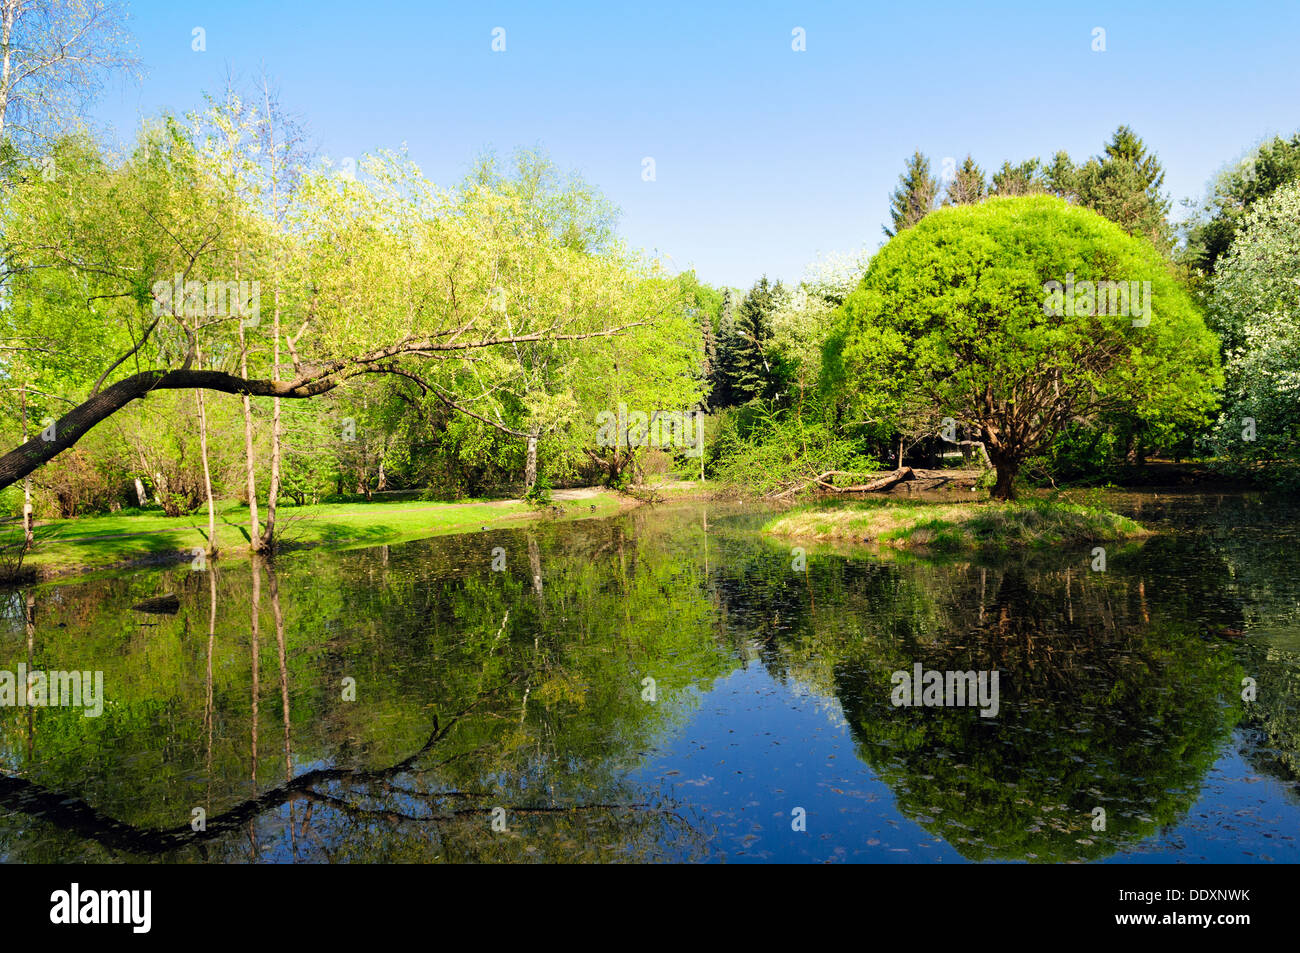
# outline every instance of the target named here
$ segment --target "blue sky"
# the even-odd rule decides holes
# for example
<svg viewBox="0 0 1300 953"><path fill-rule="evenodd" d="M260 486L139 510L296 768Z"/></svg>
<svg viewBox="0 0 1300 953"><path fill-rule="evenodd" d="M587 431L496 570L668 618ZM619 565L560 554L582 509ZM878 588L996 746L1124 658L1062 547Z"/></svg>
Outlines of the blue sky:
<svg viewBox="0 0 1300 953"><path fill-rule="evenodd" d="M203 92L222 89L227 73L252 81L263 67L278 84L284 104L305 122L321 154L337 160L404 144L432 180L450 185L485 147L543 146L564 167L579 169L622 209L622 232L634 246L657 250L711 283L747 286L760 274L796 280L820 253L877 247L892 191L907 155L919 147L936 165L970 152L985 169L1064 148L1078 161L1098 152L1117 124L1128 123L1160 155L1173 201L1202 197L1208 178L1263 137L1300 129L1300 2L1148 3L996 3L593 3L283 2L127 0L145 78L137 85L111 87L99 100L95 116L128 140L142 117L198 107ZM491 51L493 28L505 28L505 52ZM1106 52L1091 50L1095 26L1106 30ZM806 52L791 50L794 27L806 31ZM194 27L206 31L206 51L191 50ZM655 159L656 181L642 181L643 158Z"/></svg>

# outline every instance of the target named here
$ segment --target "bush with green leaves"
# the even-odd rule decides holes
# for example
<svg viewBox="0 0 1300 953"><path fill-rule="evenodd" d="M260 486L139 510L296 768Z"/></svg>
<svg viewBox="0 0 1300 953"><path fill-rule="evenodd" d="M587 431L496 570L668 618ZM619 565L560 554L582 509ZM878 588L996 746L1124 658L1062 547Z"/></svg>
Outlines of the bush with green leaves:
<svg viewBox="0 0 1300 953"><path fill-rule="evenodd" d="M829 470L871 472L879 469L879 462L867 456L861 443L843 434L826 415L824 405L810 399L802 414L777 408L769 404L752 403L718 414L716 431L706 442L706 467L713 480L750 492L768 493L788 485L809 480Z"/></svg>

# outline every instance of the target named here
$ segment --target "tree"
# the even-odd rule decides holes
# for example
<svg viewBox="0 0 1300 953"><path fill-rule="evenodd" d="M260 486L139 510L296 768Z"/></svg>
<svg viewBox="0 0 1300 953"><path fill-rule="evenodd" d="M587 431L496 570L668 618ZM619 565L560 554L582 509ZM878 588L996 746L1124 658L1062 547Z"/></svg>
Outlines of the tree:
<svg viewBox="0 0 1300 953"><path fill-rule="evenodd" d="M1078 168L1073 162L1067 152L1061 150L1055 154L1051 163L1042 168L1041 179L1047 192L1074 204L1078 204Z"/></svg>
<svg viewBox="0 0 1300 953"><path fill-rule="evenodd" d="M702 380L706 383L713 379L718 361L718 344L716 330L722 311L726 292L700 282L693 270L682 272L677 278L686 302L686 309L697 318L702 338L702 360L700 371Z"/></svg>
<svg viewBox="0 0 1300 953"><path fill-rule="evenodd" d="M734 335L730 350L730 371L732 395L738 404L754 400L770 400L779 393L779 378L772 364L770 349L772 333L771 317L787 296L779 280L774 286L764 275L744 297L737 311Z"/></svg>
<svg viewBox="0 0 1300 953"><path fill-rule="evenodd" d="M169 120L123 162L111 162L83 140L65 150L73 160L54 182L31 176L18 186L9 204L7 224L16 293L6 334L18 347L81 339L86 345L59 359L76 370L63 397L75 405L55 421L52 440L36 436L0 457L0 489L18 480L78 441L88 430L132 402L158 390L203 388L251 397L312 398L359 376L378 373L421 377L460 412L475 413L451 386L472 383L478 359L518 345L546 347L613 336L635 327L651 328L664 318L663 299L637 293L627 254L610 249L582 252L574 243L602 238L604 226L592 222L587 233L561 197L538 207L552 211L535 218L493 219L493 209L521 203L520 195L481 195L482 201L466 202L464 192L439 190L403 157L387 153L364 159L358 179L315 173L297 190L283 235L292 238L284 265L273 264L275 248L260 198L205 155L192 130ZM279 304L294 331L283 338L293 372L275 376L266 328L246 313L248 288L263 266L272 277L285 267L295 278ZM505 265L513 281L506 309L495 308ZM233 283L240 307L226 307ZM195 366L200 351L212 366Z"/></svg>
<svg viewBox="0 0 1300 953"><path fill-rule="evenodd" d="M455 195L461 219L477 224L472 240L495 283L487 292L488 306L497 311L512 340L508 345L438 382L421 373L417 380L439 399L525 442L524 489L527 494L538 481L538 441L575 425L584 430L584 409L577 395L591 371L575 374L583 359L572 340L545 334L526 341L522 337L563 324L593 332L619 314L634 322L633 311L655 315L657 332L668 336L677 333L676 321L686 313L680 290L658 279L657 266L636 261L613 237L614 208L580 176L563 176L544 155L520 150L509 173L503 173L492 155L484 158ZM616 361L595 371L599 377L619 372ZM699 364L698 342L691 355L693 367ZM663 367L653 357L642 366Z"/></svg>
<svg viewBox="0 0 1300 953"><path fill-rule="evenodd" d="M1066 152L1059 150L1048 164L1035 157L1015 165L1006 161L992 177L991 194L1007 197L1049 194L1093 210L1118 224L1131 234L1145 236L1158 248L1168 253L1170 245L1168 221L1169 202L1160 192L1164 179L1164 171L1157 157L1148 153L1145 144L1129 127L1121 124L1103 150L1102 154L1077 167Z"/></svg>
<svg viewBox="0 0 1300 953"><path fill-rule="evenodd" d="M733 406L737 403L731 372L738 340L736 334L736 319L737 295L733 289L724 287L719 312L716 336L716 357L709 381L709 407L715 410Z"/></svg>
<svg viewBox="0 0 1300 953"><path fill-rule="evenodd" d="M1288 139L1276 137L1262 144L1243 160L1218 175L1210 188L1210 194L1188 229L1185 258L1191 265L1207 274L1213 274L1232 243L1247 214L1256 204L1272 195L1283 186L1300 180L1300 132Z"/></svg>
<svg viewBox="0 0 1300 953"><path fill-rule="evenodd" d="M1014 498L1014 482L1026 457L1046 445L1070 423L1094 420L1112 408L1126 408L1164 419L1203 419L1219 379L1216 342L1189 298L1148 243L1128 236L1093 212L1042 195L940 210L880 250L858 290L846 301L828 352L834 379L842 380L850 402L869 419L890 420L918 402L927 406L935 426L945 417L978 432L997 471L995 498ZM1139 296L1120 295L1118 282L1138 282Z"/></svg>
<svg viewBox="0 0 1300 953"><path fill-rule="evenodd" d="M973 204L983 201L989 194L989 188L984 172L974 161L969 153L945 189L943 202L944 206Z"/></svg>
<svg viewBox="0 0 1300 953"><path fill-rule="evenodd" d="M1300 279L1296 265L1300 239L1300 182L1282 187L1244 214L1229 252L1221 258L1210 286L1210 319L1213 327L1223 336L1225 363L1224 409L1217 428L1220 447L1242 463L1264 465L1264 477L1271 482L1295 484L1300 473L1300 329Z"/></svg>
<svg viewBox="0 0 1300 953"><path fill-rule="evenodd" d="M91 0L0 0L0 139L26 156L66 131L100 87L107 72L133 72L137 64L128 52L129 38L125 30L126 13L121 3Z"/></svg>
<svg viewBox="0 0 1300 953"><path fill-rule="evenodd" d="M900 176L900 186L892 193L890 212L894 229L884 228L886 236L891 237L916 224L935 207L939 191L939 184L932 174L928 158L917 150L907 162L905 170Z"/></svg>
<svg viewBox="0 0 1300 953"><path fill-rule="evenodd" d="M1121 125L1104 148L1104 155L1091 159L1076 171L1074 182L1080 204L1097 212L1119 225L1131 235L1143 235L1167 255L1171 244L1167 217L1171 203L1161 194L1164 178L1164 171L1157 157L1148 153L1144 143L1129 127Z"/></svg>
<svg viewBox="0 0 1300 953"><path fill-rule="evenodd" d="M1014 166L1005 161L998 171L993 174L991 184L991 194L999 196L1009 197L1040 194L1048 190L1040 160L1033 158Z"/></svg>
<svg viewBox="0 0 1300 953"><path fill-rule="evenodd" d="M287 114L267 76L263 74L260 85L262 111L254 126L258 155L261 159L264 203L271 236L271 251L268 270L272 281L272 332L273 336L272 381L279 381L281 377L283 339L281 306L286 267L292 259L282 248L284 241L283 231L295 191L302 180L308 157L304 132L296 120ZM281 398L273 397L271 447L266 521L263 536L263 549L274 549L283 452L282 442L283 432Z"/></svg>

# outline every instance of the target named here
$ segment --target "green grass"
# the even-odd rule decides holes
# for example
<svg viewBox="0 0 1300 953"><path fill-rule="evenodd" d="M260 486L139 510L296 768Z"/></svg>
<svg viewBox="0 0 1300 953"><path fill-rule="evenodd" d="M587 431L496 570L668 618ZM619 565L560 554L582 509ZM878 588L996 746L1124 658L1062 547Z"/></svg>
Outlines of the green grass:
<svg viewBox="0 0 1300 953"><path fill-rule="evenodd" d="M282 543L289 549L316 546L343 549L474 531L552 517L518 500L441 503L415 500L362 502L279 507L277 522ZM207 510L189 516L169 518L156 511L136 511L52 521L37 526L37 544L24 563L44 577L86 572L151 560L165 561L206 546ZM238 502L222 501L218 506L218 542L222 561L246 559L247 551L248 509ZM566 511L556 519L608 516L619 511L626 501L613 491L604 491L590 498L557 503ZM260 507L259 515L264 522L266 508Z"/></svg>
<svg viewBox="0 0 1300 953"><path fill-rule="evenodd" d="M1134 521L1098 507L1072 503L1037 501L1006 503L902 503L874 500L829 508L812 505L788 511L765 524L762 531L775 536L870 543L893 548L948 552L995 549L1000 550L1046 547L1061 544L1125 540L1151 535L1150 531Z"/></svg>

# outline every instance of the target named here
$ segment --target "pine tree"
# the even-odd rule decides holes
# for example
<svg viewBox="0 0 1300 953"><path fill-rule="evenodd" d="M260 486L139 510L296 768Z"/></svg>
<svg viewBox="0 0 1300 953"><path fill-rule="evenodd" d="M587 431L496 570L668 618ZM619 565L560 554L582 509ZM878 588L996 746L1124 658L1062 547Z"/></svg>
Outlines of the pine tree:
<svg viewBox="0 0 1300 953"><path fill-rule="evenodd" d="M891 238L903 230L916 224L935 207L939 190L938 181L932 176L929 160L917 150L908 161L905 171L900 176L900 185L891 196L891 214L893 229L883 228L886 235Z"/></svg>
<svg viewBox="0 0 1300 953"><path fill-rule="evenodd" d="M718 360L717 342L713 326L713 317L701 308L698 313L703 341L703 355L701 369L701 375L706 383L713 381Z"/></svg>
<svg viewBox="0 0 1300 953"><path fill-rule="evenodd" d="M716 357L713 363L710 381L710 408L721 409L732 406L736 403L733 384L732 369L737 348L735 295L731 289L724 289L717 334L716 347Z"/></svg>
<svg viewBox="0 0 1300 953"><path fill-rule="evenodd" d="M1113 135L1111 140L1104 148L1105 156L1112 161L1128 161L1137 166L1148 189L1157 192L1164 182L1164 172L1157 158L1153 155L1147 155L1144 143L1128 125L1121 125Z"/></svg>
<svg viewBox="0 0 1300 953"><path fill-rule="evenodd" d="M1018 196L1040 194L1047 190L1043 178L1043 170L1039 159L1033 158L1014 166L1005 161L1001 168L992 175L991 193L1000 196Z"/></svg>
<svg viewBox="0 0 1300 953"><path fill-rule="evenodd" d="M984 172L974 161L972 157L968 154L960 168L956 170L954 178L948 183L943 202L945 206L975 204L988 197L988 186Z"/></svg>
<svg viewBox="0 0 1300 953"><path fill-rule="evenodd" d="M772 333L770 317L785 291L779 281L773 286L764 275L744 297L736 313L734 341L730 372L734 403L743 403L753 400L770 400L775 396L778 385L777 376L769 358L768 349Z"/></svg>
<svg viewBox="0 0 1300 953"><path fill-rule="evenodd" d="M1077 172L1078 203L1095 211L1118 224L1131 234L1145 236L1163 251L1168 252L1171 246L1169 225L1167 220L1170 204L1160 191L1164 181L1164 171L1156 156L1148 154L1142 141L1129 127L1120 125L1104 149L1104 155L1093 158Z"/></svg>

